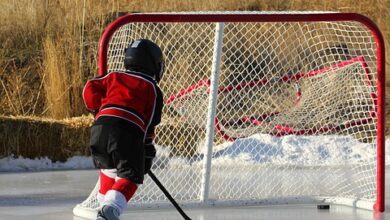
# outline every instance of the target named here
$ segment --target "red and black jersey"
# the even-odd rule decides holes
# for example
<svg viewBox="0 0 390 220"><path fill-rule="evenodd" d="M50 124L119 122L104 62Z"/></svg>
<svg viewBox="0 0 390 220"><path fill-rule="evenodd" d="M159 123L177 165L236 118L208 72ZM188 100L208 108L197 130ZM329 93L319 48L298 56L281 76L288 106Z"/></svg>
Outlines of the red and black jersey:
<svg viewBox="0 0 390 220"><path fill-rule="evenodd" d="M95 119L96 121L104 116L111 117L115 120L121 119L133 124L140 128L144 133L148 133L148 137L154 134L154 127L161 122L161 113L163 105L163 97L162 92L153 78L145 74L138 72L112 72L102 76L100 76L87 81L83 91L83 98L87 109L96 114Z"/></svg>

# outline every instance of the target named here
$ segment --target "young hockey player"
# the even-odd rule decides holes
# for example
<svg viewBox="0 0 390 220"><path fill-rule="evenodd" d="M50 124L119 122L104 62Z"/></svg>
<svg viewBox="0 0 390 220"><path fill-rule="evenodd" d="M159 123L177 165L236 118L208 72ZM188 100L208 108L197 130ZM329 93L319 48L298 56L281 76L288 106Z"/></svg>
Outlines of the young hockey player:
<svg viewBox="0 0 390 220"><path fill-rule="evenodd" d="M91 130L90 147L95 167L100 169L100 187L98 195L98 199L101 207L98 213L97 220L118 220L120 215L127 206L127 202L131 199L137 189L138 185L143 183L144 175L150 170L156 151L152 142L154 137L155 127L160 123L163 104L163 95L157 84L162 77L164 70L163 54L160 48L150 40L144 39L137 39L126 48L124 62L125 72L111 72L103 76L99 76L88 81L84 87L83 96L87 109L95 115L95 120Z"/></svg>

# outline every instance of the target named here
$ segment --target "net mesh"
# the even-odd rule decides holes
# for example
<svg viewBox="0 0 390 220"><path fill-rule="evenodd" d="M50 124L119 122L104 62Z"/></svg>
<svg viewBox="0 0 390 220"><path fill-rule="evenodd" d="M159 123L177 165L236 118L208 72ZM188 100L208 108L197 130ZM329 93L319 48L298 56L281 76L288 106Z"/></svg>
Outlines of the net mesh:
<svg viewBox="0 0 390 220"><path fill-rule="evenodd" d="M375 189L377 122L376 113L377 91L375 80L377 76L376 47L372 34L363 24L351 21L329 22L275 22L262 23L224 23L222 55L215 123L215 132L213 144L209 196L210 201L261 201L265 199L311 197L341 197L375 202ZM165 97L162 122L158 127L155 141L158 151L152 170L178 203L198 203L201 198L207 115L209 110L208 101L210 94L210 78L213 56L215 23L130 23L121 27L110 40L108 51L108 71L124 71L123 62L124 50L133 39L147 38L159 44L165 56L166 72L160 84ZM130 202L130 206L143 205L149 207L154 204L169 203L151 179L147 178ZM96 188L80 206L87 208L97 208Z"/></svg>

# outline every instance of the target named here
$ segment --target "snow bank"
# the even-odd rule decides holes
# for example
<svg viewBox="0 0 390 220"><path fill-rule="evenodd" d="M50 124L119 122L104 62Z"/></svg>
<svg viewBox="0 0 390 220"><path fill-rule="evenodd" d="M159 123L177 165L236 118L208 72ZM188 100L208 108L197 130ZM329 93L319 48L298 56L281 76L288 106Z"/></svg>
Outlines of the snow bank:
<svg viewBox="0 0 390 220"><path fill-rule="evenodd" d="M285 165L287 164L316 165L336 165L350 163L372 162L375 158L371 158L375 151L374 146L369 144L361 143L347 136L325 136L321 137L311 136L289 136L277 137L264 134L258 134L248 138L236 140L234 143L227 143L217 146L213 154L213 163L216 165L243 164L252 163L269 163ZM53 162L47 158L28 159L20 157L16 158L12 157L8 157L0 159L0 172L21 171L63 170L68 169L92 169L93 165L91 157L76 156L68 159L66 162ZM184 158L171 158L167 149L157 146L157 157L155 161L157 167L190 165L188 160ZM388 149L386 152L386 165L390 165L390 153ZM191 164L197 163L202 164L203 153ZM390 143L390 138L386 142L387 147Z"/></svg>
<svg viewBox="0 0 390 220"><path fill-rule="evenodd" d="M214 153L213 157L227 161L233 161L236 163L239 161L257 163L269 163L283 165L289 164L302 165L337 165L370 162L374 160L373 156L376 150L374 145L359 142L351 137L347 136L334 136L330 135L326 136L293 136L291 135L279 137L273 136L266 134L257 134L245 139L239 139L222 149ZM237 157L241 160L236 160Z"/></svg>
<svg viewBox="0 0 390 220"><path fill-rule="evenodd" d="M52 162L50 159L46 158L29 159L21 157L16 158L12 157L8 157L0 159L0 172L23 171L33 171L52 170L56 170L79 169L89 169L93 168L92 160L90 157L77 156L70 158L65 162Z"/></svg>

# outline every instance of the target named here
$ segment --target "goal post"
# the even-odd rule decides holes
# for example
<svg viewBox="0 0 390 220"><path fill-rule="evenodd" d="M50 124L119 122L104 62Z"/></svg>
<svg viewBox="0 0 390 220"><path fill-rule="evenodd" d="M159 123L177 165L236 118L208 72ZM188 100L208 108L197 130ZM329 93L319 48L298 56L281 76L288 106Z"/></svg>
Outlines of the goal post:
<svg viewBox="0 0 390 220"><path fill-rule="evenodd" d="M194 207L214 205L323 203L347 205L384 212L385 135L385 54L383 37L376 25L365 16L353 13L315 12L191 12L187 13L150 13L130 14L120 17L106 28L99 43L98 74L103 75L112 71L124 71L123 52L130 42L139 38L147 38L157 43L163 50L167 70L160 84L165 100L162 122L158 127L155 141L158 151L152 170L178 203L188 207ZM147 176L144 182L128 205L133 208L162 207L169 206L169 202ZM86 200L74 208L75 215L94 214L99 205L96 200L97 187Z"/></svg>

